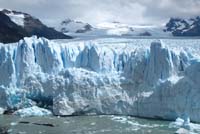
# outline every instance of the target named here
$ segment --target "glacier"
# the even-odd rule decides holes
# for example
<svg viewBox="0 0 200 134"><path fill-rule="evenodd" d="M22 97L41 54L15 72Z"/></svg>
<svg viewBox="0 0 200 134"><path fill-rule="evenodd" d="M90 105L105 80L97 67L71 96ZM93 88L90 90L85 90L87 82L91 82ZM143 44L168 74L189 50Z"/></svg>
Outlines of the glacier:
<svg viewBox="0 0 200 134"><path fill-rule="evenodd" d="M28 111L36 109L42 115L46 113L49 115L51 110L54 115L62 116L100 114L125 115L173 120L179 117L189 117L191 121L200 122L200 105L199 101L200 97L200 39L136 39L114 38L106 38L87 40L49 40L34 36L29 38L24 38L17 43L7 44L0 44L0 111L12 111L22 116ZM32 111L33 116L38 114ZM46 108L50 111L45 111Z"/></svg>

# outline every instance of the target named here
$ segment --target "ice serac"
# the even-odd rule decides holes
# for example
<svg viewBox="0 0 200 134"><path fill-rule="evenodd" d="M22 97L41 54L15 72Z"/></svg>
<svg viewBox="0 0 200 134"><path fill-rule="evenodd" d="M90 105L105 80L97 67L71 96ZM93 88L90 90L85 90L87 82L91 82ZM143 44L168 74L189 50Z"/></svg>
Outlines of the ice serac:
<svg viewBox="0 0 200 134"><path fill-rule="evenodd" d="M200 98L200 85L198 80L200 79L200 57L199 53L200 47L200 40L175 40L165 39L161 40L141 39L118 39L114 38L83 41L72 41L68 42L56 41L50 41L44 38L30 37L32 38L26 38L17 43L11 44L0 44L0 77L0 100L1 98L0 107L6 110L24 109L26 113L37 106L45 108L51 109L54 115L71 115L94 114L114 114L140 116L153 118L174 119L187 115L192 121L200 122L200 105L198 101ZM37 115L36 111L33 115Z"/></svg>
<svg viewBox="0 0 200 134"><path fill-rule="evenodd" d="M173 75L173 65L171 56L171 52L166 48L164 48L160 42L153 42L151 45L150 52L151 54L149 60L149 64L147 65L146 80L151 84L157 83L159 79L166 79Z"/></svg>

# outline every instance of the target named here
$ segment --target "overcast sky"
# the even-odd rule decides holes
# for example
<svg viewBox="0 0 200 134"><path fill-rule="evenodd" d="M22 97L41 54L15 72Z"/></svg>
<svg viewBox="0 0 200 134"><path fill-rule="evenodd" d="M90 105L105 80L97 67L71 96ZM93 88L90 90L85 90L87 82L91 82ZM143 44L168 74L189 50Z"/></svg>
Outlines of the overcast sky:
<svg viewBox="0 0 200 134"><path fill-rule="evenodd" d="M26 12L40 19L45 23L49 24L51 26L55 25L65 18L69 18L79 20L90 23L94 25L98 23L104 22L108 22L117 21L124 23L139 24L160 24L166 21L171 17L189 17L200 15L200 0L0 0L0 4L1 8L7 8L20 11Z"/></svg>

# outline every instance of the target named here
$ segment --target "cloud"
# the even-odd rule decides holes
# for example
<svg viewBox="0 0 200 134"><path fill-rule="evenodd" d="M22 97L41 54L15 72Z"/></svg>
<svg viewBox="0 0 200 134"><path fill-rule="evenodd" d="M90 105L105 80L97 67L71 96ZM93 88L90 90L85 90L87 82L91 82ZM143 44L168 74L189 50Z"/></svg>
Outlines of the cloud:
<svg viewBox="0 0 200 134"><path fill-rule="evenodd" d="M106 21L119 21L125 23L141 24L156 23L160 24L164 22L171 17L187 17L199 15L200 11L200 0L30 0L0 0L1 8L7 8L21 11L29 13L39 18L44 22L52 26L58 24L62 20L66 18L70 18L84 21L90 23L95 24Z"/></svg>
<svg viewBox="0 0 200 134"><path fill-rule="evenodd" d="M152 17L154 19L163 19L171 17L191 17L195 16L200 15L200 2L199 0L149 0L152 1L148 3L148 6L146 6L146 10L144 14L144 16L148 17ZM154 1L154 3L152 2ZM156 3L158 4L155 4Z"/></svg>

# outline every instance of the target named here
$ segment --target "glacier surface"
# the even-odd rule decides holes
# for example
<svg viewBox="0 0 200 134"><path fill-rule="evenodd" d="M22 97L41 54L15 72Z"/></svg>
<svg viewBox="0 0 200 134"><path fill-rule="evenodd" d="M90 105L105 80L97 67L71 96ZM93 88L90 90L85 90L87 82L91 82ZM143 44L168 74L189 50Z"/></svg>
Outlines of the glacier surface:
<svg viewBox="0 0 200 134"><path fill-rule="evenodd" d="M148 39L139 39L107 38L83 41L66 41L48 40L44 38L30 37L32 38L25 38L17 43L9 44L0 44L0 108L6 110L17 110L22 109L26 111L37 106L51 110L53 114L62 116L71 115L96 114L105 114L128 115L153 118L172 119L179 117L187 116L193 121L200 122L200 105L199 101L200 97L200 39L187 40L181 39L164 39L160 40Z"/></svg>

